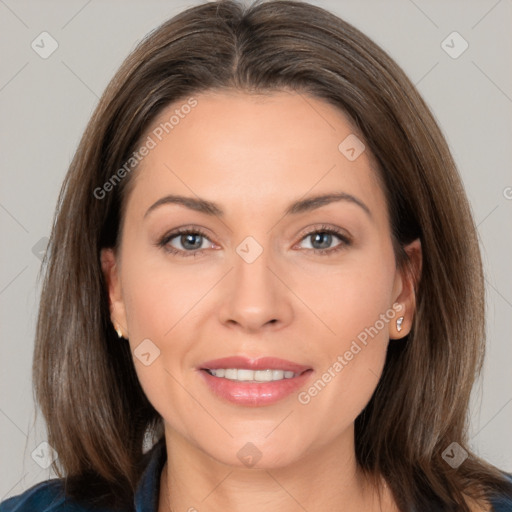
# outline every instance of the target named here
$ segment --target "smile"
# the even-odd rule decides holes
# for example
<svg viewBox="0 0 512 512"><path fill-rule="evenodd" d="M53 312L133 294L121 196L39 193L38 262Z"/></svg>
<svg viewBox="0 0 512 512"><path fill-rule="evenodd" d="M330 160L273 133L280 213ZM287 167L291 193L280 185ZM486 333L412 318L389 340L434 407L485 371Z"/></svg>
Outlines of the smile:
<svg viewBox="0 0 512 512"><path fill-rule="evenodd" d="M233 356L205 362L198 369L208 391L214 396L230 403L242 406L255 407L270 405L285 399L305 385L313 373L313 368L282 359L270 357L255 359L242 356Z"/></svg>
<svg viewBox="0 0 512 512"><path fill-rule="evenodd" d="M289 371L278 369L253 370L247 369L235 369L232 368L228 369L224 369L206 370L212 375L216 377L237 381L252 382L267 382L293 378L298 376L299 374Z"/></svg>

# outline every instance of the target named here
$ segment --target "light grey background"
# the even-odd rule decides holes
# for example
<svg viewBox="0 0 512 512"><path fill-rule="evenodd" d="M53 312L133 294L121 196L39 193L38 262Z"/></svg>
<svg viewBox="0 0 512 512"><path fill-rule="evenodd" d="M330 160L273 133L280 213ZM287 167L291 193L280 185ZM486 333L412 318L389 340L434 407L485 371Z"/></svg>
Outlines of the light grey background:
<svg viewBox="0 0 512 512"><path fill-rule="evenodd" d="M42 421L35 423L30 374L39 290L37 280L44 237L48 237L58 191L83 131L100 95L122 61L145 34L176 13L198 1L69 0L52 1L0 0L0 164L1 176L0 199L1 244L0 287L1 368L0 415L0 501L52 475L40 465L48 458ZM512 471L512 373L509 366L512 361L512 274L509 266L512 255L512 70L512 0L436 1L419 0L357 1L315 0L315 4L325 7L354 24L388 51L419 88L444 131L462 175L479 230L485 265L488 307L488 354L483 378L477 387L471 413L471 443L478 454L507 471ZM45 30L59 43L56 52L43 60L30 45ZM441 44L455 30L470 46L457 58L450 57ZM463 42L455 36L445 42L452 53L461 49Z"/></svg>

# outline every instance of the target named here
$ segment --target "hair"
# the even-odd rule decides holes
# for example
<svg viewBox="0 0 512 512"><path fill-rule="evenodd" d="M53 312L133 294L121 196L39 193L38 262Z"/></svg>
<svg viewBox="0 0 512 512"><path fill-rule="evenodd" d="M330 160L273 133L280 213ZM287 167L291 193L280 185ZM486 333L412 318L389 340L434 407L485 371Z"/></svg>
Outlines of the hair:
<svg viewBox="0 0 512 512"><path fill-rule="evenodd" d="M108 292L100 261L101 248L118 248L127 195L135 172L130 172L100 199L96 193L130 158L158 114L170 104L207 91L240 91L256 95L288 90L322 99L347 115L378 164L377 172L386 198L397 265L405 270L409 262L403 246L419 237L423 256L421 278L416 283L416 308L412 330L405 339L390 342L383 374L371 399L354 423L357 464L369 475L383 476L401 510L424 510L427 503L439 511L469 511L467 497L480 498L512 490L501 472L475 455L468 446L468 411L471 392L482 366L485 342L483 271L476 230L464 189L446 142L431 112L401 68L377 45L350 24L323 9L300 1L259 1L249 6L222 0L189 8L167 21L145 37L123 63L104 92L88 124L68 170L57 203L48 249L43 263L44 277L37 327L33 369L35 397L47 424L48 440L59 455L52 468L65 480L67 494L77 499L121 507L131 503L145 461L144 439L163 440L162 419L147 399L136 376L129 344L118 339L110 319ZM454 470L442 459L442 452L455 441L470 454L461 466Z"/></svg>

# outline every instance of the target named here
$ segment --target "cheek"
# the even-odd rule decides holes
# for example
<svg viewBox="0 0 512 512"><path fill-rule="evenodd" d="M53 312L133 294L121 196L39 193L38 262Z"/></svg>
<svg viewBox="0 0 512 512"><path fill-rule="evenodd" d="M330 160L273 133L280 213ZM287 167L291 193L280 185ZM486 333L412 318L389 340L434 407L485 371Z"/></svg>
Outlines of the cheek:
<svg viewBox="0 0 512 512"><path fill-rule="evenodd" d="M294 277L294 286L300 296L325 326L322 330L324 335L331 333L333 341L329 346L341 348L346 341L357 337L359 333L372 326L379 320L381 314L385 313L392 305L392 296L395 277L395 262L392 247L384 246L374 249L349 253L338 265L332 265L328 268L315 267L311 265L309 269L304 268L302 274ZM383 331L383 337L387 338L388 322L383 327L379 321L379 331Z"/></svg>
<svg viewBox="0 0 512 512"><path fill-rule="evenodd" d="M342 339L357 338L359 334L377 324L377 329L386 339L388 331L388 322L383 324L379 320L382 314L386 313L391 306L390 300L391 296L393 281L385 268L376 266L360 272L354 272L344 277L340 285L344 290L338 294L339 320L337 324L338 332Z"/></svg>
<svg viewBox="0 0 512 512"><path fill-rule="evenodd" d="M321 363L314 383L300 398L302 404L309 404L316 409L316 414L309 417L323 417L330 411L342 411L341 416L350 422L354 420L368 402L376 387L384 366L389 338L389 329L392 321L396 321L398 314L392 306L392 293L395 274L394 256L391 248L384 249L356 257L341 269L316 281L317 285L322 285L323 293L319 293L318 288L311 288L309 300L318 307L319 315L332 332L322 329L325 333L322 337L322 350L319 354ZM340 428L333 423L332 429Z"/></svg>
<svg viewBox="0 0 512 512"><path fill-rule="evenodd" d="M344 283L347 290L347 294L340 294L341 310L340 317L342 321L337 324L344 349L356 352L360 361L370 364L372 359L376 359L376 364L383 359L389 339L389 325L396 313L392 306L392 295L394 279L394 258L383 255L379 258L370 258L368 262L361 262L361 267L344 277ZM361 351L357 352L357 345L361 346ZM356 345L354 349L350 348Z"/></svg>
<svg viewBox="0 0 512 512"><path fill-rule="evenodd" d="M130 346L138 379L148 399L160 414L169 416L171 411L188 411L198 417L202 414L198 406L195 410L193 402L180 384L183 380L182 372L192 341L193 328L191 321L194 306L208 290L208 280L197 279L197 272L193 274L182 267L170 265L165 258L153 256L150 251L146 252L134 250L123 263L123 294L125 304ZM174 427L186 432L186 414L173 415ZM144 358L143 354L150 354Z"/></svg>
<svg viewBox="0 0 512 512"><path fill-rule="evenodd" d="M168 407L167 397L172 396L172 402L176 404L181 400L190 408L190 397L183 395L173 375L181 381L184 368L190 370L190 352L194 350L197 336L200 332L204 318L210 318L209 311L206 315L202 308L207 302L208 294L219 280L219 270L212 265L201 265L198 260L197 265L182 264L151 248L139 247L127 237L124 249L127 256L123 258L122 267L123 296L125 307L130 346L134 359L135 368L140 382L147 396L157 410L162 411ZM144 353L149 352L153 361L153 354L159 354L150 365L146 366L136 355L142 351L137 347L144 347Z"/></svg>
<svg viewBox="0 0 512 512"><path fill-rule="evenodd" d="M194 269L187 267L169 263L164 256L142 254L138 257L135 253L123 269L123 287L128 326L130 336L139 339L155 337L153 338L162 340L171 338L176 326L183 329L182 323L190 320L186 317L192 312L197 302L208 290L214 280L209 278L208 271Z"/></svg>

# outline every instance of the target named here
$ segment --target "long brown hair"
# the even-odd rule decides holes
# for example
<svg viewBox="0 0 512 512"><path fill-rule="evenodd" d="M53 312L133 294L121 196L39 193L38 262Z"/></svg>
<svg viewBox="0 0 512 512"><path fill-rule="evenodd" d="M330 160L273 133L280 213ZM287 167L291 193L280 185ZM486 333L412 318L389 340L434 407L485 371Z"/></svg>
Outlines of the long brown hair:
<svg viewBox="0 0 512 512"><path fill-rule="evenodd" d="M36 397L48 426L48 441L60 454L53 469L67 480L67 493L78 498L117 505L130 503L143 465L143 439L148 432L161 439L163 422L139 386L128 344L119 341L110 320L108 296L99 258L101 247L117 247L126 196L135 171L129 172L105 194L96 192L123 166L140 143L151 121L170 103L213 89L235 89L253 93L289 89L325 100L347 114L364 138L366 146L375 158L389 209L397 266L408 264L403 246L419 237L423 253L422 277L417 284L417 308L411 333L403 340L390 342L385 369L372 399L356 421L356 454L359 465L370 475L384 476L401 510L424 510L427 502L439 510L469 510L465 495L484 496L511 489L499 471L473 454L467 444L468 407L471 390L481 368L484 351L484 291L481 261L476 231L464 189L445 140L429 109L405 74L385 52L354 27L325 10L306 3L282 0L255 3L247 8L234 1L211 2L188 9L151 32L127 58L106 89L84 133L61 189L44 267L45 272L37 328L33 370ZM457 470L443 461L442 452L455 441L471 455Z"/></svg>

